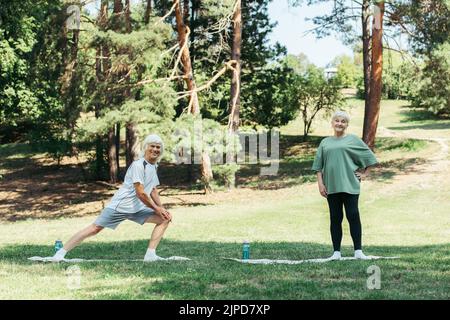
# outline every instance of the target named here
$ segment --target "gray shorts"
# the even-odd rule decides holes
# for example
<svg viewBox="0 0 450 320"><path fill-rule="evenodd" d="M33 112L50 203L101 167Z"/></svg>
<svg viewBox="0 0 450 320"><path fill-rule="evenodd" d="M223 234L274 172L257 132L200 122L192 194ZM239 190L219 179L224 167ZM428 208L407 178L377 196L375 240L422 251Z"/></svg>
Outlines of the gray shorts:
<svg viewBox="0 0 450 320"><path fill-rule="evenodd" d="M149 208L144 209L139 211L135 213L121 213L113 209L109 208L104 208L101 213L99 217L95 220L94 224L103 227L114 229L123 221L127 219L143 225L149 217L153 215L154 211Z"/></svg>

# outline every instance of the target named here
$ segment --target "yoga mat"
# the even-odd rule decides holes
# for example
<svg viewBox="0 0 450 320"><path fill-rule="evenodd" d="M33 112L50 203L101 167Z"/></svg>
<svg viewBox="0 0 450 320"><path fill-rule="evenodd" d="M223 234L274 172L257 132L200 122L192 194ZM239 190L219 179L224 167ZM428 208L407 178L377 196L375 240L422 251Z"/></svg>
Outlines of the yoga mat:
<svg viewBox="0 0 450 320"><path fill-rule="evenodd" d="M297 260L263 259L251 259L245 260L233 258L223 258L223 259L235 261L243 263L254 264L291 264L314 263L322 263L334 261L357 260L365 261L369 260L388 259L396 259L399 257L393 257L371 256L367 256L368 258L367 260L357 259L353 257L343 257L339 260L333 260L330 258L321 258L313 259Z"/></svg>
<svg viewBox="0 0 450 320"><path fill-rule="evenodd" d="M74 258L72 259L64 259L60 261L63 262L73 263L92 262L121 262L125 261L130 262L144 262L144 260L142 259L86 259ZM148 262L165 261L171 261L175 260L180 261L184 261L191 260L191 259L184 257L176 256L172 256L167 258L162 258L154 261L150 261ZM53 261L53 257L45 257L34 256L27 259L33 261L46 262L55 262L57 261Z"/></svg>

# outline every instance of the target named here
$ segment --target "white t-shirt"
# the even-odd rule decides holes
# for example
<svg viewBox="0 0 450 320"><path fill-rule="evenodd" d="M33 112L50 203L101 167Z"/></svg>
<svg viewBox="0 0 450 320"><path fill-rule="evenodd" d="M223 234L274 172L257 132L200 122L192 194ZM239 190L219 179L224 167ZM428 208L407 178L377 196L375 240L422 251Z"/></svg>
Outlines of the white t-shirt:
<svg viewBox="0 0 450 320"><path fill-rule="evenodd" d="M110 208L122 213L135 213L144 209L149 209L137 196L135 190L134 183L139 182L144 186L145 193L150 194L155 187L159 185L159 181L156 170L157 166L147 162L144 158L140 158L132 163L128 169L125 176L123 185L120 188L114 195L110 202L106 207Z"/></svg>

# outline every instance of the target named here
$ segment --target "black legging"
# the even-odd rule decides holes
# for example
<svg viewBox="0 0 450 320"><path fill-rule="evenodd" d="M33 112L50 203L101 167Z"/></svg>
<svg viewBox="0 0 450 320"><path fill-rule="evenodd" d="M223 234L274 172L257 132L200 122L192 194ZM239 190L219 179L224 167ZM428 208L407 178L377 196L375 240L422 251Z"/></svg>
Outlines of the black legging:
<svg viewBox="0 0 450 320"><path fill-rule="evenodd" d="M342 236L343 205L345 208L346 216L350 226L350 231L355 250L361 250L361 243L362 231L358 207L358 202L359 194L337 193L327 195L327 199L330 211L330 217L331 223L330 228L334 251L340 251Z"/></svg>

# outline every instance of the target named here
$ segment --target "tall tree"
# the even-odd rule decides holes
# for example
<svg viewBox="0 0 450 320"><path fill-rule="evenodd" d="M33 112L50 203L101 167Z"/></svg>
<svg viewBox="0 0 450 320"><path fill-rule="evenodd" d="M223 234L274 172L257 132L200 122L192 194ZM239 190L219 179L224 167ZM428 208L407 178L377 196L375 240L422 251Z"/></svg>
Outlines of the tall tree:
<svg viewBox="0 0 450 320"><path fill-rule="evenodd" d="M64 112L68 130L67 134L70 141L73 141L75 132L75 126L79 115L81 102L80 100L81 96L80 87L81 78L82 74L79 69L78 48L80 32L79 25L78 27L76 22L75 25L69 25L67 21L76 21L79 17L79 7L70 5L73 1L65 1L65 6L66 22L64 36L64 43L68 44L63 56L65 69L60 79L61 83L61 96L64 103ZM72 147L72 152L76 154L76 149ZM69 42L69 37L71 38Z"/></svg>
<svg viewBox="0 0 450 320"><path fill-rule="evenodd" d="M362 0L362 12L361 16L362 22L362 32L363 66L364 92L365 108L365 114L369 113L370 105L370 89L371 67L371 57L370 44L371 38L370 21L371 13L370 0ZM364 127L368 126L366 117L364 117Z"/></svg>
<svg viewBox="0 0 450 320"><path fill-rule="evenodd" d="M146 0L145 12L144 17L144 23L147 24L148 24L150 20L150 16L152 12L152 0Z"/></svg>
<svg viewBox="0 0 450 320"><path fill-rule="evenodd" d="M133 119L130 119L130 121L126 123L126 168L128 169L132 162L139 157L139 143L137 126ZM125 32L130 34L132 31L130 0L125 0L125 12L124 10ZM125 82L130 85L130 77L131 67L128 65L126 65L124 71ZM124 91L124 99L130 99L131 95L131 89L127 87ZM128 54L131 61L132 59L132 52L128 49ZM141 76L139 74L139 79Z"/></svg>
<svg viewBox="0 0 450 320"><path fill-rule="evenodd" d="M235 8L233 15L233 37L231 59L235 61L234 68L232 75L230 94L230 103L229 107L230 113L229 117L228 126L229 132L234 133L238 130L239 124L240 100L240 89L241 83L240 79L241 67L241 54L242 32L242 23L241 4L241 0L237 0Z"/></svg>
<svg viewBox="0 0 450 320"><path fill-rule="evenodd" d="M363 140L373 151L374 147L379 115L382 89L382 66L383 58L382 60L383 44L383 27L384 5L384 1L376 3L373 17L372 28L372 55L370 89L370 106L368 112L364 114L366 127L365 125L363 129Z"/></svg>
<svg viewBox="0 0 450 320"><path fill-rule="evenodd" d="M96 83L102 87L104 86L110 66L110 58L109 49L107 45L103 43L99 43L97 46L96 55ZM104 134L98 133L96 140L96 168L95 172L97 179L101 178L104 165ZM106 31L108 23L108 4L109 0L102 0L100 9L97 20L97 26L99 30ZM95 118L100 118L102 110L107 104L107 96L105 93L103 96L98 98L95 104Z"/></svg>
<svg viewBox="0 0 450 320"><path fill-rule="evenodd" d="M117 183L119 179L120 167L119 157L120 141L120 123L114 123L108 131L108 153L109 171L110 183ZM121 0L114 0L113 13L111 20L111 29L118 32L121 28L121 16L123 12L123 5Z"/></svg>
<svg viewBox="0 0 450 320"><path fill-rule="evenodd" d="M183 66L185 82L190 93L190 100L188 108L188 112L194 115L200 114L200 110L196 85L193 73L189 49L188 39L186 36L188 29L184 23L184 21L180 6L179 0L174 0L176 23L177 28L179 45L181 52L181 61ZM202 150L201 161L201 165L202 179L205 186L205 192L208 193L212 191L210 184L213 177L210 158L206 151Z"/></svg>

